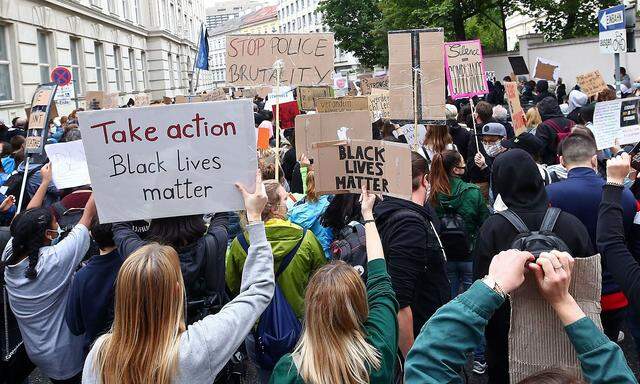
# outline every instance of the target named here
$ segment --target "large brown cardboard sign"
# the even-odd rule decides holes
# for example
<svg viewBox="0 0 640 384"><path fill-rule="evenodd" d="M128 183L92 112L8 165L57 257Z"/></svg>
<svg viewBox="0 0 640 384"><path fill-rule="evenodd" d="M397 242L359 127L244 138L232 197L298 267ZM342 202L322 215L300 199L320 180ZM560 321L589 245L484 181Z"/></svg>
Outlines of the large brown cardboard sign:
<svg viewBox="0 0 640 384"><path fill-rule="evenodd" d="M227 100L227 96L224 90L220 88L215 88L208 92L202 94L203 101L214 101Z"/></svg>
<svg viewBox="0 0 640 384"><path fill-rule="evenodd" d="M374 122L380 119L390 119L390 103L389 92L388 90L373 88L371 94L367 97L369 97L369 108L371 115L371 121Z"/></svg>
<svg viewBox="0 0 640 384"><path fill-rule="evenodd" d="M411 195L411 152L409 147L404 144L373 140L345 140L343 141L314 143L313 150L316 191L322 194L359 193L364 185L371 192L402 198L409 199Z"/></svg>
<svg viewBox="0 0 640 384"><path fill-rule="evenodd" d="M85 97L86 109L94 110L99 109L109 109L118 108L118 104L119 98L117 92L113 93L106 93L102 91L86 91Z"/></svg>
<svg viewBox="0 0 640 384"><path fill-rule="evenodd" d="M600 92L608 90L608 87L601 74L599 70L594 71L579 75L576 78L581 91L591 97L596 95Z"/></svg>
<svg viewBox="0 0 640 384"><path fill-rule="evenodd" d="M308 158L312 158L312 143L319 142L352 139L359 139L368 140L372 139L372 132L369 113L368 111L357 111L353 112L343 112L299 115L295 117L295 135L296 153L299 158L302 154L306 154Z"/></svg>
<svg viewBox="0 0 640 384"><path fill-rule="evenodd" d="M574 348L568 338L562 324L552 308L539 294L533 275L529 272L523 285L511 294L511 318L508 342L509 346L509 362L510 382L516 383L536 372L551 368L558 368L569 371L577 376L581 375L580 365ZM577 258L573 269L569 292L587 316L602 330L600 315L601 277L601 269L600 254L587 258Z"/></svg>
<svg viewBox="0 0 640 384"><path fill-rule="evenodd" d="M534 78L552 81L557 81L559 77L559 68L560 64L547 59L538 57L536 63L534 70Z"/></svg>
<svg viewBox="0 0 640 384"><path fill-rule="evenodd" d="M420 71L417 77L417 97L418 101L417 112L418 123L442 123L446 122L445 111L445 89L444 60L442 50L444 42L444 33L442 27L428 30L390 31L388 35L389 57L389 67L388 71L389 81L391 119L414 123L414 73L413 68L418 67ZM419 51L418 56L412 54Z"/></svg>
<svg viewBox="0 0 640 384"><path fill-rule="evenodd" d="M505 82L505 92L507 96L512 118L513 126L516 137L525 131L526 131L526 118L525 113L522 107L520 102L520 98L516 82Z"/></svg>
<svg viewBox="0 0 640 384"><path fill-rule="evenodd" d="M332 97L332 88L328 86L315 87L307 86L302 86L297 88L297 98L300 109L304 111L316 110L315 104L315 100L319 98L328 98Z"/></svg>
<svg viewBox="0 0 640 384"><path fill-rule="evenodd" d="M315 100L316 108L318 113L335 112L360 111L369 111L369 101L368 97L364 96L357 97L353 96L346 96L348 97L332 98L319 98Z"/></svg>
<svg viewBox="0 0 640 384"><path fill-rule="evenodd" d="M388 89L389 83L388 76L385 76L379 77L367 77L360 79L360 87L362 95L366 95L371 94L371 90L374 88L379 89Z"/></svg>
<svg viewBox="0 0 640 384"><path fill-rule="evenodd" d="M284 65L281 76L281 85L325 85L332 84L332 74L334 70L334 58L335 54L333 33L309 33L305 34L242 35L229 35L226 39L226 75L227 85L235 86L276 85L276 73L272 66L278 60L282 60Z"/></svg>

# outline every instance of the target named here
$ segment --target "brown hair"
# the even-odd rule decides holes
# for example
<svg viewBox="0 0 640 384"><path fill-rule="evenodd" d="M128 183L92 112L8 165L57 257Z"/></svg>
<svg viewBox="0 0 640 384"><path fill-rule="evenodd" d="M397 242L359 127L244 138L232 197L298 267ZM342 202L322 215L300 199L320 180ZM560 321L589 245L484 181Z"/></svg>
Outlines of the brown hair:
<svg viewBox="0 0 640 384"><path fill-rule="evenodd" d="M363 281L354 268L342 261L334 261L318 270L309 281L304 298L305 305L304 328L298 344L292 354L300 375L305 383L330 383L363 384L369 382L369 370L380 370L380 352L367 342L363 326L367 319L369 312L366 289Z"/></svg>
<svg viewBox="0 0 640 384"><path fill-rule="evenodd" d="M315 180L315 172L309 168L308 169L307 173L306 186L307 191L306 194L306 200L309 202L314 202L318 201L318 194L316 193Z"/></svg>
<svg viewBox="0 0 640 384"><path fill-rule="evenodd" d="M430 189L429 201L435 205L438 201L437 195L440 193L447 195L451 194L449 177L451 177L453 169L458 166L459 162L462 160L462 156L456 151L451 150L447 150L440 153L436 153L433 158L431 165L429 177Z"/></svg>
<svg viewBox="0 0 640 384"><path fill-rule="evenodd" d="M541 371L530 376L519 382L518 384L586 384L584 381L576 377L565 371L557 369L549 369Z"/></svg>
<svg viewBox="0 0 640 384"><path fill-rule="evenodd" d="M281 184L275 180L271 179L272 180L266 180L263 182L267 196L267 203L264 208L262 214L262 220L266 222L268 220L274 218L286 219L286 215L282 214L282 210L281 201L279 193L279 188L283 188Z"/></svg>
<svg viewBox="0 0 640 384"><path fill-rule="evenodd" d="M477 115L483 123L487 123L492 119L493 115L493 106L489 103L485 101L481 101L475 106L475 111Z"/></svg>
<svg viewBox="0 0 640 384"><path fill-rule="evenodd" d="M445 150L447 146L452 144L453 142L452 138L449 133L447 125L429 125L428 128L424 144L432 149L434 153L439 153Z"/></svg>
<svg viewBox="0 0 640 384"><path fill-rule="evenodd" d="M415 191L420 187L423 177L429 173L428 162L423 156L416 152L412 151L411 156L412 178L412 191Z"/></svg>
<svg viewBox="0 0 640 384"><path fill-rule="evenodd" d="M614 89L608 88L607 90L601 91L597 94L597 102L601 102L615 100L616 98L616 92Z"/></svg>

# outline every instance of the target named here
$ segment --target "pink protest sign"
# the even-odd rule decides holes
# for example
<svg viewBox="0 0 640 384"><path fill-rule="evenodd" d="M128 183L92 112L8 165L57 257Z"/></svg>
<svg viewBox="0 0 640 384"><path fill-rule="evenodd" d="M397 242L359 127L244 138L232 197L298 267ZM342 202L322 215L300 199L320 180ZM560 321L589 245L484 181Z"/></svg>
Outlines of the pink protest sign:
<svg viewBox="0 0 640 384"><path fill-rule="evenodd" d="M468 98L479 95L483 95L489 93L483 60L482 49L480 40L472 40L470 41L451 42L444 44L445 73L448 85L449 94L453 99Z"/></svg>

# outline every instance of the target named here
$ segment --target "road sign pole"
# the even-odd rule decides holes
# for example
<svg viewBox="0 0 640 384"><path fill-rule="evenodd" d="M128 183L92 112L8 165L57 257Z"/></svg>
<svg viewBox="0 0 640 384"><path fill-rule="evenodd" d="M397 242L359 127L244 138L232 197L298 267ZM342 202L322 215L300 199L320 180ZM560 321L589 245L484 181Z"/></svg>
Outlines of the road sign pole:
<svg viewBox="0 0 640 384"><path fill-rule="evenodd" d="M78 95L77 88L77 81L74 77L72 80L72 82L74 91L74 95L75 105L76 109L79 109Z"/></svg>
<svg viewBox="0 0 640 384"><path fill-rule="evenodd" d="M620 53L614 53L615 78L616 90L616 96L617 98L621 98L621 82L620 61Z"/></svg>

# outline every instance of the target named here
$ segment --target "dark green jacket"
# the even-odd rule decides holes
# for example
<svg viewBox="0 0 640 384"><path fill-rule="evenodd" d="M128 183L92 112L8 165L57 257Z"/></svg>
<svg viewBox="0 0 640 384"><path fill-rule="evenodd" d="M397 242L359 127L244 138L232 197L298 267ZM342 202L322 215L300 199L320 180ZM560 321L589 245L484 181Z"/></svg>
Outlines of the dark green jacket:
<svg viewBox="0 0 640 384"><path fill-rule="evenodd" d="M398 327L397 316L398 306L389 276L386 270L386 264L384 259L377 259L368 263L367 297L369 305L369 315L364 325L366 339L381 355L381 366L379 370L369 372L369 383L389 384L393 382L395 367L398 338ZM279 361L275 367L269 382L271 384L305 384L299 374L290 354L286 354Z"/></svg>
<svg viewBox="0 0 640 384"><path fill-rule="evenodd" d="M469 248L470 252L467 260L454 260L457 261L471 261L471 253L475 247L476 240L478 236L479 229L489 215L489 211L486 204L479 187L474 184L464 182L459 177L450 177L450 186L451 194L447 195L439 193L437 197L439 202L434 207L439 218L442 218L446 208L457 213L464 219L469 239ZM447 255L448 259L453 259L454 255Z"/></svg>
<svg viewBox="0 0 640 384"><path fill-rule="evenodd" d="M504 299L481 281L476 281L471 288L438 310L422 329L407 357L405 365L405 384L456 383L464 383L458 374L466 363L467 357L480 343L487 323L497 308L503 304ZM585 317L565 327L568 336L578 354L583 374L587 382L594 384L620 384L637 383L633 373L627 364L624 354L618 345L608 339L589 318Z"/></svg>

